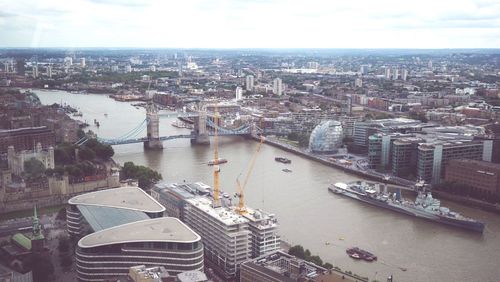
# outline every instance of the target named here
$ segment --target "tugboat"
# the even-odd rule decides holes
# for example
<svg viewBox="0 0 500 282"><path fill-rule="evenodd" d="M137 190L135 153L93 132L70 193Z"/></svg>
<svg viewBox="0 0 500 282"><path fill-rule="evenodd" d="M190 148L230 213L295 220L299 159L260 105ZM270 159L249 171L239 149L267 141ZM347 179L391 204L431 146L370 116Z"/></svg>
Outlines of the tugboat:
<svg viewBox="0 0 500 282"><path fill-rule="evenodd" d="M290 164L291 162L291 160L283 157L275 157L275 161L276 161L286 164Z"/></svg>
<svg viewBox="0 0 500 282"><path fill-rule="evenodd" d="M220 158L216 160L212 160L208 161L208 163L207 164L211 166L215 165L216 164L221 164L229 162L227 161L229 160L222 158Z"/></svg>
<svg viewBox="0 0 500 282"><path fill-rule="evenodd" d="M346 250L346 252L351 258L358 259L362 259L366 261L371 262L375 260L377 260L377 256L365 250L363 250L357 247L353 247Z"/></svg>
<svg viewBox="0 0 500 282"><path fill-rule="evenodd" d="M293 171L287 168L286 168L281 170L284 172L285 172L289 173Z"/></svg>

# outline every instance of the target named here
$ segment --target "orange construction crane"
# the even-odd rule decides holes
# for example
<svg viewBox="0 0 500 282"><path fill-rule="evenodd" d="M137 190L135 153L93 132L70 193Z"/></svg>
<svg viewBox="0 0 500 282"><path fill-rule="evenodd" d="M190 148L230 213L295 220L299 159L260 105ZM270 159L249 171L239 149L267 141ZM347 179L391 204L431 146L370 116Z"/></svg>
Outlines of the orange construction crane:
<svg viewBox="0 0 500 282"><path fill-rule="evenodd" d="M214 179L214 190L213 207L217 207L221 206L219 194L219 173L220 169L219 167L218 146L218 127L219 115L217 105L217 103L214 110L214 169L213 173Z"/></svg>
<svg viewBox="0 0 500 282"><path fill-rule="evenodd" d="M244 202L244 190L247 184L250 175L253 170L255 164L256 158L261 148L262 144L265 140L264 136L260 135L260 141L254 154L249 164L249 167L245 176L244 180L243 185L241 185L239 179L239 175L236 180L238 187L238 192L237 194L239 198L239 203L237 208L236 209L239 214L242 215L246 214L247 212Z"/></svg>

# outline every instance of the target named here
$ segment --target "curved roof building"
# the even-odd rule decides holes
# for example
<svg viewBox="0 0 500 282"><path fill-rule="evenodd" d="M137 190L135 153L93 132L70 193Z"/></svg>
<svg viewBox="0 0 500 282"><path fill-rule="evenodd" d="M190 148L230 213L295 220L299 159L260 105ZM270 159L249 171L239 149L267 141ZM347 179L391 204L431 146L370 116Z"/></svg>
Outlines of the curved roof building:
<svg viewBox="0 0 500 282"><path fill-rule="evenodd" d="M314 128L310 136L309 144L309 148L312 152L319 153L329 153L336 152L342 143L343 133L341 122L331 120L323 122Z"/></svg>
<svg viewBox="0 0 500 282"><path fill-rule="evenodd" d="M176 275L182 272L196 270L203 270L204 266L203 246L200 236L179 220L171 217L163 217L165 208L140 188L130 187L124 187L93 192L73 197L68 201L67 216L68 232L73 236L80 237L76 250L76 258L77 276L80 281L103 281L110 278L127 275L131 266L141 265L150 266L163 266L171 275Z"/></svg>

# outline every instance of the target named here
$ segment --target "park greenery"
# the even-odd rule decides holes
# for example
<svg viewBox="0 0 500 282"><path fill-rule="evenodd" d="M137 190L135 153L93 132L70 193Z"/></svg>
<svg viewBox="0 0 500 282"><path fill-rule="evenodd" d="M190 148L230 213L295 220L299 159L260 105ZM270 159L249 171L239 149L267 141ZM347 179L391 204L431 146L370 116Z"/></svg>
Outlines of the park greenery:
<svg viewBox="0 0 500 282"><path fill-rule="evenodd" d="M35 158L30 158L30 159L24 162L24 173L26 178L29 179L36 179L43 175L45 171L45 167L43 163L39 160Z"/></svg>
<svg viewBox="0 0 500 282"><path fill-rule="evenodd" d="M156 171L144 166L140 165L136 165L132 162L126 162L121 169L120 177L122 180L129 179L137 179L139 187L143 189L149 189L153 185L162 179L162 175Z"/></svg>
<svg viewBox="0 0 500 282"><path fill-rule="evenodd" d="M56 167L53 169L47 169L44 173L48 176L60 176L66 173L71 177L80 178L87 176L95 175L99 171L99 167L97 164L102 161L108 161L114 154L114 149L109 145L105 145L94 139L89 139L87 142L79 146L69 143L62 143L57 146L54 151L54 156Z"/></svg>

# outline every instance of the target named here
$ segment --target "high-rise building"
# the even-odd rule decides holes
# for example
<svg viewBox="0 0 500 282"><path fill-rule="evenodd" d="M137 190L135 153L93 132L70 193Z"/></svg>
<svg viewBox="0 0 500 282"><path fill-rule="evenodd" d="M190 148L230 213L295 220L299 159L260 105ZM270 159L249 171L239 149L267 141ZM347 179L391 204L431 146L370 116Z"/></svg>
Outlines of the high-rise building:
<svg viewBox="0 0 500 282"><path fill-rule="evenodd" d="M47 65L46 70L46 75L50 78L52 78L52 65Z"/></svg>
<svg viewBox="0 0 500 282"><path fill-rule="evenodd" d="M429 60L428 63L428 67L431 71L433 68L433 64L432 60Z"/></svg>
<svg viewBox="0 0 500 282"><path fill-rule="evenodd" d="M282 81L280 78L275 78L273 81L273 94L280 96L283 94L283 90Z"/></svg>
<svg viewBox="0 0 500 282"><path fill-rule="evenodd" d="M4 71L5 73L9 73L9 63L5 61L4 62Z"/></svg>
<svg viewBox="0 0 500 282"><path fill-rule="evenodd" d="M119 69L120 68L116 65L112 65L114 66L111 66L111 71L113 72L117 72Z"/></svg>
<svg viewBox="0 0 500 282"><path fill-rule="evenodd" d="M80 67L84 68L85 66L86 68L86 59L84 58L80 58Z"/></svg>
<svg viewBox="0 0 500 282"><path fill-rule="evenodd" d="M246 78L246 90L249 91L253 91L254 89L254 76L252 75L247 75Z"/></svg>
<svg viewBox="0 0 500 282"><path fill-rule="evenodd" d="M260 210L255 210L246 206L247 213L242 214L238 213L235 207L230 205L226 199L222 199L223 205L215 207L212 204L212 199L208 197L212 192L211 187L202 183L167 184L158 184L152 190L151 195L165 206L167 215L179 218L201 236L205 247L205 256L212 267L227 279L234 278L239 268L240 264L250 258L263 255L280 249L280 238L277 232L278 225L275 216Z"/></svg>
<svg viewBox="0 0 500 282"><path fill-rule="evenodd" d="M397 80L399 76L399 69L395 68L393 71L393 80Z"/></svg>
<svg viewBox="0 0 500 282"><path fill-rule="evenodd" d="M32 68L32 76L35 78L39 77L38 76L38 65L39 64L35 63Z"/></svg>
<svg viewBox="0 0 500 282"><path fill-rule="evenodd" d="M79 239L75 252L76 256L76 273L79 281L105 281L114 277L128 275L130 267L140 265L160 266L165 268L169 273L175 275L182 272L203 270L204 266L203 246L200 236L183 223L179 219L171 217L163 217L165 208L141 189L137 187L121 187L93 192L76 196L68 200L67 217L68 232L73 236Z"/></svg>
<svg viewBox="0 0 500 282"><path fill-rule="evenodd" d="M312 61L307 63L307 68L312 69L318 69L319 67L319 63L317 62Z"/></svg>
<svg viewBox="0 0 500 282"><path fill-rule="evenodd" d="M25 59L24 59L21 58L16 60L16 70L17 74L22 75L24 76L25 74Z"/></svg>
<svg viewBox="0 0 500 282"><path fill-rule="evenodd" d="M402 71L401 78L404 82L405 80L406 82L408 74L408 70L407 69L403 69Z"/></svg>
<svg viewBox="0 0 500 282"><path fill-rule="evenodd" d="M235 100L237 101L241 100L243 96L243 92L242 88L238 86L237 88L236 86L235 95Z"/></svg>
<svg viewBox="0 0 500 282"><path fill-rule="evenodd" d="M125 72L127 73L131 73L132 71L132 66L130 65L126 65L125 68Z"/></svg>
<svg viewBox="0 0 500 282"><path fill-rule="evenodd" d="M390 79L391 77L391 69L387 67L385 70L385 79Z"/></svg>

